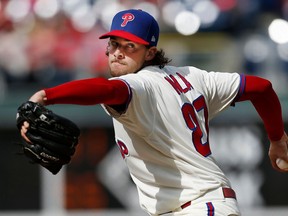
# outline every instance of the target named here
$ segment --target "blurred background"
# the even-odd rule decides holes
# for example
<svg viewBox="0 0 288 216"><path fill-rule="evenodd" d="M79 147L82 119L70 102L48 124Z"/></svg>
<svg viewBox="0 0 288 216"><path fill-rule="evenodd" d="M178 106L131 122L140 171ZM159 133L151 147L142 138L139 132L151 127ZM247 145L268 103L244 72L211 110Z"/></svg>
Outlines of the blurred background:
<svg viewBox="0 0 288 216"><path fill-rule="evenodd" d="M57 105L48 107L59 114L71 119L81 127L82 134L79 146L73 161L55 176L35 165L31 165L25 157L16 154L22 151L17 144L21 141L15 125L15 117L18 106L29 98L35 91L72 80L93 77L107 77L107 60L105 54L107 42L97 38L109 29L112 18L117 11L130 8L141 9L149 12L158 20L161 30L159 45L173 61L172 65L192 65L208 71L223 71L257 75L269 79L272 83L281 100L286 129L288 125L287 111L288 107L287 93L288 73L288 0L114 0L0 0L0 127L1 144L0 187L0 215L108 215L147 215L140 210L136 191L121 156L114 142L112 123L100 106L79 106ZM271 167L267 154L269 143L261 121L249 102L244 102L216 117L211 123L211 146L213 154L228 177L237 193L239 204L244 216L288 215L288 175L274 171Z"/></svg>

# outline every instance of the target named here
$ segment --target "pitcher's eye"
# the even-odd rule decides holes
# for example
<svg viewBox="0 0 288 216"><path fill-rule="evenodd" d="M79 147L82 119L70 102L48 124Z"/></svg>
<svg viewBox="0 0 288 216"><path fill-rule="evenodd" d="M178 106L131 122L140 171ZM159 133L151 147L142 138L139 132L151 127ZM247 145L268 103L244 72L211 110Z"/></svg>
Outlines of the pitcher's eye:
<svg viewBox="0 0 288 216"><path fill-rule="evenodd" d="M115 41L110 41L109 43L109 47L110 46L114 48L116 48L120 45Z"/></svg>
<svg viewBox="0 0 288 216"><path fill-rule="evenodd" d="M131 43L129 43L124 46L125 51L129 53L133 53L136 49L136 48L135 44Z"/></svg>

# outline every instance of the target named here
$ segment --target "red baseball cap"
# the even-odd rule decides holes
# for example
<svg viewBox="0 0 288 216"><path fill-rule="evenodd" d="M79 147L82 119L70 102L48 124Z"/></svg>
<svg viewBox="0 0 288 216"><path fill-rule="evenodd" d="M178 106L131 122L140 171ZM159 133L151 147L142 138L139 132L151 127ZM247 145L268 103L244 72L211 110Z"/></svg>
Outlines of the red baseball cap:
<svg viewBox="0 0 288 216"><path fill-rule="evenodd" d="M111 27L110 32L106 33L99 37L99 39L103 39L114 36L119 37L138 43L151 46L157 46L159 35L159 26L156 20L148 13L141 10L132 9L119 12L113 18Z"/></svg>

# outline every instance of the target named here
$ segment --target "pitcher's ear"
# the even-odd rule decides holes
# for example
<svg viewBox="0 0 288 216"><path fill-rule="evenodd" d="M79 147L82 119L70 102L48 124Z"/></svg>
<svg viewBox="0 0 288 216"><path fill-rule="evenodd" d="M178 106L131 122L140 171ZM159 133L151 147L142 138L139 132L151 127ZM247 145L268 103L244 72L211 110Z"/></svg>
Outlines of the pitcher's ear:
<svg viewBox="0 0 288 216"><path fill-rule="evenodd" d="M155 55L157 52L157 47L154 46L149 48L147 54L146 52L146 56L145 60L148 61L152 60L155 56Z"/></svg>

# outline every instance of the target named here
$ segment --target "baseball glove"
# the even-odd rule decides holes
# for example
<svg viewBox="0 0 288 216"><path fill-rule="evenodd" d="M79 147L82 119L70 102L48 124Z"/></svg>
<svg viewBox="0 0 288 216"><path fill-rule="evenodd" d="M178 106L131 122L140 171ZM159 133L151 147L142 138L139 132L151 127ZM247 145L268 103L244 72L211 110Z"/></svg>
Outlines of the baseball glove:
<svg viewBox="0 0 288 216"><path fill-rule="evenodd" d="M24 121L28 121L29 125L26 135L31 142L24 140L21 144L24 153L31 161L33 163L39 164L47 169L55 175L61 170L62 166L69 163L75 151L76 146L78 142L80 131L76 124L61 116L57 115L47 108L40 104L28 101L19 106L16 118L17 127L20 131Z"/></svg>

